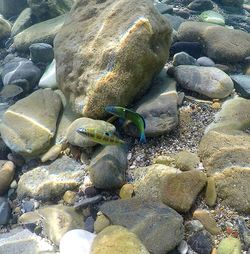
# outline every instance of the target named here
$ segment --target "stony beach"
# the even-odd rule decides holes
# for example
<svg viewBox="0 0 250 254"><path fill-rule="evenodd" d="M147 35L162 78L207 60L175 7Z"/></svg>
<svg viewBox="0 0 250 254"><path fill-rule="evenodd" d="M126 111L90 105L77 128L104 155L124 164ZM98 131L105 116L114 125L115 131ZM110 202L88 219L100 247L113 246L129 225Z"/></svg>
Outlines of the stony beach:
<svg viewBox="0 0 250 254"><path fill-rule="evenodd" d="M250 33L250 0L48 0L0 0L0 228L0 254L9 254L209 254L250 254ZM106 106L117 106L133 110L122 119L109 113ZM141 142L144 129L147 143Z"/></svg>

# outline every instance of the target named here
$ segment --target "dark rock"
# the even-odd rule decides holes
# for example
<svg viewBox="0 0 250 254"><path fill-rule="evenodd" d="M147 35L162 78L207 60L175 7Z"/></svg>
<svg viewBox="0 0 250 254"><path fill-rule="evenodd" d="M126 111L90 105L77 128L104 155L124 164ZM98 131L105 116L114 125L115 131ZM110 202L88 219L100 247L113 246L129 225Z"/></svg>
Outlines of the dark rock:
<svg viewBox="0 0 250 254"><path fill-rule="evenodd" d="M84 225L84 230L88 231L92 233L94 232L94 223L95 221L93 217L91 216L90 216L86 218Z"/></svg>
<svg viewBox="0 0 250 254"><path fill-rule="evenodd" d="M174 66L183 65L198 65L195 58L194 58L185 52L182 52L175 54L173 58L173 64Z"/></svg>
<svg viewBox="0 0 250 254"><path fill-rule="evenodd" d="M11 214L11 209L7 199L3 197L0 197L0 225L4 225L8 224Z"/></svg>
<svg viewBox="0 0 250 254"><path fill-rule="evenodd" d="M1 0L0 3L0 13L6 17L6 18L10 18L10 17L18 15L27 5L27 0Z"/></svg>
<svg viewBox="0 0 250 254"><path fill-rule="evenodd" d="M104 189L116 189L120 187L124 184L125 180L125 171L127 168L127 154L124 148L120 146L104 146L96 151L94 155L88 168L93 185L97 188Z"/></svg>
<svg viewBox="0 0 250 254"><path fill-rule="evenodd" d="M215 66L215 64L213 60L207 57L201 57L197 59L197 63L201 66L204 66L211 67Z"/></svg>
<svg viewBox="0 0 250 254"><path fill-rule="evenodd" d="M250 230L247 226L246 223L243 218L239 217L237 221L239 235L242 243L244 244L244 248L242 249L247 250L250 248Z"/></svg>
<svg viewBox="0 0 250 254"><path fill-rule="evenodd" d="M102 205L100 209L110 220L112 224L123 226L136 234L151 254L164 254L173 249L180 243L183 238L183 219L177 212L161 203L148 201L150 200L144 201L132 198L127 200L119 200L107 202Z"/></svg>
<svg viewBox="0 0 250 254"><path fill-rule="evenodd" d="M87 187L84 192L85 194L88 198L96 196L98 192L96 188L93 186L89 186L91 187Z"/></svg>
<svg viewBox="0 0 250 254"><path fill-rule="evenodd" d="M184 19L188 19L190 16L190 11L187 9L176 9L178 10L174 10L174 14L176 14L178 16L182 17Z"/></svg>
<svg viewBox="0 0 250 254"><path fill-rule="evenodd" d="M195 58L198 58L203 55L202 52L202 45L198 42L187 42L181 41L183 42L175 42L172 46L171 44L170 50L170 54L173 56L175 54L183 51L187 53Z"/></svg>
<svg viewBox="0 0 250 254"><path fill-rule="evenodd" d="M33 43L35 44L30 45L29 49L30 51L30 57L33 62L36 63L42 62L43 63L48 63L52 62L52 61L54 57L54 53L53 48L50 44L44 43Z"/></svg>
<svg viewBox="0 0 250 254"><path fill-rule="evenodd" d="M74 206L76 209L79 208L85 208L90 205L100 202L103 198L102 195L98 195L90 198L86 198L80 201Z"/></svg>
<svg viewBox="0 0 250 254"><path fill-rule="evenodd" d="M173 12L173 6L170 6L166 4L162 3L156 3L155 6L157 10L158 8L158 11L162 14L169 13L167 14L172 14Z"/></svg>
<svg viewBox="0 0 250 254"><path fill-rule="evenodd" d="M181 17L168 14L164 14L164 15L167 19L173 29L178 30L179 27L181 23L185 21L185 19L181 18Z"/></svg>
<svg viewBox="0 0 250 254"><path fill-rule="evenodd" d="M188 6L189 9L194 11L198 11L200 12L208 10L213 9L213 5L212 1L208 0L195 0L191 2Z"/></svg>
<svg viewBox="0 0 250 254"><path fill-rule="evenodd" d="M33 62L27 59L18 57L16 57L4 65L2 73L3 84L5 85L14 84L23 88L24 91L31 91L37 84L41 76L41 72L39 68L35 66Z"/></svg>
<svg viewBox="0 0 250 254"><path fill-rule="evenodd" d="M213 242L212 237L207 231L203 230L195 233L188 239L188 243L192 249L194 251L198 253L199 254L210 254L212 250L213 246Z"/></svg>
<svg viewBox="0 0 250 254"><path fill-rule="evenodd" d="M15 85L8 85L4 87L0 93L0 99L1 103L6 103L10 104L10 105L15 103L17 101L21 99L25 96L23 88L19 86Z"/></svg>
<svg viewBox="0 0 250 254"><path fill-rule="evenodd" d="M10 150L1 138L0 139L0 160L6 160L8 155L10 152Z"/></svg>
<svg viewBox="0 0 250 254"><path fill-rule="evenodd" d="M232 75L230 76L234 83L235 88L238 93L240 93L241 96L248 99L250 98L250 75Z"/></svg>

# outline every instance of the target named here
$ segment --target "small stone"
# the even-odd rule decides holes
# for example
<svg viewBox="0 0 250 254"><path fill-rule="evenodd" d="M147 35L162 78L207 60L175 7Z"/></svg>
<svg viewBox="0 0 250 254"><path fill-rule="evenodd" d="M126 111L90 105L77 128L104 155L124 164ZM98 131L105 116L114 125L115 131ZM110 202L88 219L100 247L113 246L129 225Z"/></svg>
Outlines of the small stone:
<svg viewBox="0 0 250 254"><path fill-rule="evenodd" d="M186 230L190 232L191 233L200 231L204 229L204 227L202 223L198 220L192 220L187 222L186 221L185 226Z"/></svg>
<svg viewBox="0 0 250 254"><path fill-rule="evenodd" d="M196 11L200 11L198 12L209 10L213 8L213 4L212 1L208 0L193 0L187 7L191 10Z"/></svg>
<svg viewBox="0 0 250 254"><path fill-rule="evenodd" d="M197 209L193 214L193 218L196 219L197 219L201 222L208 232L209 232L214 235L220 234L221 230L217 225L216 221L212 218L209 212L209 211L204 210L200 209Z"/></svg>
<svg viewBox="0 0 250 254"><path fill-rule="evenodd" d="M153 159L153 163L156 164L161 164L172 167L175 166L175 160L173 156L169 155L170 156L164 155L160 155L162 156L159 156Z"/></svg>
<svg viewBox="0 0 250 254"><path fill-rule="evenodd" d="M65 192L63 196L63 199L66 204L73 205L75 203L76 197L76 192L68 190L68 191Z"/></svg>
<svg viewBox="0 0 250 254"><path fill-rule="evenodd" d="M187 254L188 250L188 246L187 242L183 240L179 245L177 248L180 254Z"/></svg>
<svg viewBox="0 0 250 254"><path fill-rule="evenodd" d="M42 62L43 63L48 63L52 62L52 61L54 57L53 47L49 44L45 43L34 43L29 46L30 53L30 57L33 62L36 63Z"/></svg>
<svg viewBox="0 0 250 254"><path fill-rule="evenodd" d="M31 201L24 201L24 204L23 202L22 207L25 212L26 214L26 212L30 212L33 211L34 207L34 203Z"/></svg>
<svg viewBox="0 0 250 254"><path fill-rule="evenodd" d="M235 238L231 237L225 238L220 242L220 243L217 250L217 254L240 254L241 252L241 243L239 239Z"/></svg>
<svg viewBox="0 0 250 254"><path fill-rule="evenodd" d="M238 229L240 238L244 245L244 250L249 249L250 247L250 230L246 224L245 220L243 218L239 217L237 221Z"/></svg>
<svg viewBox="0 0 250 254"><path fill-rule="evenodd" d="M91 248L91 254L109 254L113 253L126 254L149 254L148 250L144 246L136 235L125 228L121 226L113 225L106 228L101 232L97 235L93 242L93 244Z"/></svg>
<svg viewBox="0 0 250 254"><path fill-rule="evenodd" d="M60 241L60 254L73 254L71 253L78 254L89 254L93 241L96 236L96 235L87 231L78 229L68 231L66 234L64 234Z"/></svg>
<svg viewBox="0 0 250 254"><path fill-rule="evenodd" d="M187 171L196 169L198 166L200 162L199 158L197 155L197 154L189 152L190 151L181 151L174 156L175 162L176 167L183 171Z"/></svg>
<svg viewBox="0 0 250 254"><path fill-rule="evenodd" d="M109 219L105 215L101 214L99 215L98 215L95 222L94 223L94 230L96 234L97 232L97 234L103 230L103 229L107 227L111 224Z"/></svg>
<svg viewBox="0 0 250 254"><path fill-rule="evenodd" d="M4 197L0 197L0 225L4 225L8 224L8 223L10 219L11 214L11 210L8 200Z"/></svg>
<svg viewBox="0 0 250 254"><path fill-rule="evenodd" d="M42 155L41 160L41 162L53 161L53 160L57 159L57 158L60 154L63 148L63 144L56 144L50 148L46 153Z"/></svg>
<svg viewBox="0 0 250 254"><path fill-rule="evenodd" d="M205 11L200 14L199 17L201 20L202 21L204 22L216 24L224 26L225 24L225 19L222 15L217 12L210 10L209 11Z"/></svg>
<svg viewBox="0 0 250 254"><path fill-rule="evenodd" d="M134 186L131 184L126 184L124 185L123 185L120 191L119 195L121 199L127 199L132 198L132 197L134 193Z"/></svg>
<svg viewBox="0 0 250 254"><path fill-rule="evenodd" d="M213 60L207 57L201 57L197 59L197 63L201 66L214 67L215 65L215 64Z"/></svg>
<svg viewBox="0 0 250 254"><path fill-rule="evenodd" d="M212 237L207 231L203 230L195 233L190 237L189 237L188 241L187 241L190 246L192 249L194 251L200 254L211 254L211 253L213 246L213 242Z"/></svg>
<svg viewBox="0 0 250 254"><path fill-rule="evenodd" d="M216 202L217 196L216 188L215 183L214 177L210 176L212 177L208 177L207 182L207 184L205 196L205 201L208 206L214 206Z"/></svg>
<svg viewBox="0 0 250 254"><path fill-rule="evenodd" d="M93 217L92 216L88 216L85 221L84 225L84 229L89 232L93 233L94 231L94 223L95 221Z"/></svg>
<svg viewBox="0 0 250 254"><path fill-rule="evenodd" d="M7 162L3 164L0 170L0 196L4 194L9 188L14 176L15 172L15 166L13 162L9 161L7 161Z"/></svg>
<svg viewBox="0 0 250 254"><path fill-rule="evenodd" d="M182 52L175 54L173 58L173 64L174 66L183 65L197 65L196 59L191 56L185 52Z"/></svg>
<svg viewBox="0 0 250 254"><path fill-rule="evenodd" d="M85 208L90 205L100 202L103 198L102 195L97 195L95 196L90 198L86 198L76 203L74 207L77 208Z"/></svg>

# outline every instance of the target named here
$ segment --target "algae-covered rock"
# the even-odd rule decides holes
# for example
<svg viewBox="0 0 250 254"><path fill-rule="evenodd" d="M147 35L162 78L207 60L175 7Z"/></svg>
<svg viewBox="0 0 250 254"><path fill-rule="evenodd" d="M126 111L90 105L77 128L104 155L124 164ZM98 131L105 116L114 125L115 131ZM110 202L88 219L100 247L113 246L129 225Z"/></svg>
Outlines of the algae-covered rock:
<svg viewBox="0 0 250 254"><path fill-rule="evenodd" d="M134 233L121 226L113 225L106 228L100 233L97 235L93 242L91 250L91 254L108 254L112 253L129 254L149 254L149 253L145 247Z"/></svg>
<svg viewBox="0 0 250 254"><path fill-rule="evenodd" d="M239 239L231 237L225 238L220 242L220 243L218 247L217 253L220 254L240 254L241 252L241 243Z"/></svg>
<svg viewBox="0 0 250 254"><path fill-rule="evenodd" d="M94 118L100 118L104 116L104 106L109 105L116 105L125 106L131 103L135 98L141 96L149 88L152 78L159 73L167 60L172 30L170 26L167 22L154 7L152 2L147 0L116 0L99 1L93 0L89 1L83 0L76 3L71 10L69 17L55 39L55 56L57 64L57 79L61 89L67 96L72 106L73 110L87 117Z"/></svg>

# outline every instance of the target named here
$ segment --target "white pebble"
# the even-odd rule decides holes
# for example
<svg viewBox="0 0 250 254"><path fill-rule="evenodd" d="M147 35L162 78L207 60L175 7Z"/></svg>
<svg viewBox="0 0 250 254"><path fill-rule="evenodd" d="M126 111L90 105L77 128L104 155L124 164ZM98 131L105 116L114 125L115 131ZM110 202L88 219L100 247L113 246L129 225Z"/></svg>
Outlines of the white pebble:
<svg viewBox="0 0 250 254"><path fill-rule="evenodd" d="M66 233L61 239L59 249L60 247L60 254L90 254L91 246L96 235L87 231L79 229L74 229L76 230L71 230Z"/></svg>

